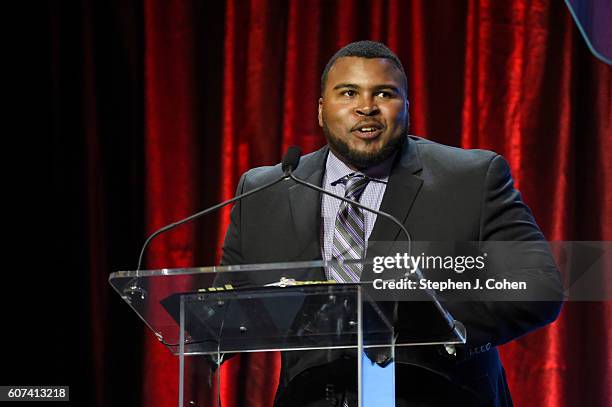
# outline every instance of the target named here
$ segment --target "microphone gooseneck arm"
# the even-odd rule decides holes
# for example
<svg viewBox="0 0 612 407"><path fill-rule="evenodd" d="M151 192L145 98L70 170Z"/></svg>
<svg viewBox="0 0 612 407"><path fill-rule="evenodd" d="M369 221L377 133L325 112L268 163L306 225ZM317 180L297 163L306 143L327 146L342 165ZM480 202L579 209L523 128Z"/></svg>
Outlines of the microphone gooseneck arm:
<svg viewBox="0 0 612 407"><path fill-rule="evenodd" d="M238 195L233 198L220 203L214 206L196 213L188 217L160 228L151 234L146 240L141 250L139 257L136 272L140 271L144 253L149 244L154 238L163 233L196 219L209 213L217 210L236 201L244 198L268 188L288 178L289 176L285 175L277 179L247 192L243 194Z"/></svg>
<svg viewBox="0 0 612 407"><path fill-rule="evenodd" d="M296 168L299 164L301 153L300 147L295 146L290 146L282 158L282 166L283 176L262 186L256 188L245 193L238 195L233 198L220 203L212 207L205 209L190 216L165 226L152 233L146 240L141 250L139 257L136 272L140 271L142 263L143 256L146 249L152 240L159 235L181 225L182 225L237 201L266 189L284 180L289 179L291 171Z"/></svg>
<svg viewBox="0 0 612 407"><path fill-rule="evenodd" d="M360 203L328 191L318 186L300 179L294 176L293 171L299 164L301 153L299 147L291 146L287 151L282 160L282 167L283 175L277 179L254 189L189 216L185 218L165 226L157 230L148 236L142 247L138 260L136 272L140 271L144 254L146 249L154 238L163 233L194 220L209 213L213 212L225 206L278 184L284 180L291 179L297 183L358 207L385 218L397 225L402 231L407 238L408 246L408 253L411 253L411 245L412 239L409 233L402 223L396 218L389 214L366 206Z"/></svg>

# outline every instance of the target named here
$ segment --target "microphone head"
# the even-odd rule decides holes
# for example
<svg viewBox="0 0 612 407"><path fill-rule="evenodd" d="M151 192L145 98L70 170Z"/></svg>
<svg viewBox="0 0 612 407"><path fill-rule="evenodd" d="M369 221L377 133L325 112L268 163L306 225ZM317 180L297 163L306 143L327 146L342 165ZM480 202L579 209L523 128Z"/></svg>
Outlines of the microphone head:
<svg viewBox="0 0 612 407"><path fill-rule="evenodd" d="M298 167L301 154L301 149L297 146L292 146L287 149L287 151L283 157L282 162L282 169L285 175L289 174L289 170L294 171Z"/></svg>

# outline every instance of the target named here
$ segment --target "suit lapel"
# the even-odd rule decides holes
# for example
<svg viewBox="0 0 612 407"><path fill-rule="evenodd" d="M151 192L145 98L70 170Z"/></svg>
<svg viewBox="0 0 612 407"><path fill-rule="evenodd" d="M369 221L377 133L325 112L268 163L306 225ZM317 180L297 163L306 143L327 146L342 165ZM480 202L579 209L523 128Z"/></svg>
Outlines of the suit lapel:
<svg viewBox="0 0 612 407"><path fill-rule="evenodd" d="M319 192L298 184L289 187L289 199L292 220L299 247L297 259L302 260L309 260L321 258L320 237L320 224L321 196ZM328 149L326 146L307 157L300 164L294 173L296 177L303 180L316 185L321 186L324 173L325 163L327 157Z"/></svg>
<svg viewBox="0 0 612 407"><path fill-rule="evenodd" d="M421 171L422 167L416 143L408 137L404 144L400 155L396 158L396 162L392 169L382 202L379 210L385 212L395 217L401 222L405 224L409 212L422 185L422 179L415 175ZM369 238L370 242L387 242L396 240L400 232L400 228L392 222L385 218L378 216L371 234ZM405 240L403 237L399 240Z"/></svg>

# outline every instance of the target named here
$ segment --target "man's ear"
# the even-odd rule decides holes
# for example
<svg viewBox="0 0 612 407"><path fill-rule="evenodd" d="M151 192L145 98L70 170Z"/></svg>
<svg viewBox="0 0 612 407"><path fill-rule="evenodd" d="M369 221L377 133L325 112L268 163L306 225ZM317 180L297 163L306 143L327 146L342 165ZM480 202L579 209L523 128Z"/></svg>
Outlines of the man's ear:
<svg viewBox="0 0 612 407"><path fill-rule="evenodd" d="M323 99L321 96L318 101L318 122L320 127L323 127L322 110Z"/></svg>

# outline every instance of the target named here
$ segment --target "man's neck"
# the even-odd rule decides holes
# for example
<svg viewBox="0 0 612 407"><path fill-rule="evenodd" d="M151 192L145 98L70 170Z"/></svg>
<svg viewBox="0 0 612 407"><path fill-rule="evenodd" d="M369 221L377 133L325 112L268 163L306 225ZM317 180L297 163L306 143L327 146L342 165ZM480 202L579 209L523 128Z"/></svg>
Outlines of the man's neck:
<svg viewBox="0 0 612 407"><path fill-rule="evenodd" d="M380 163L366 168L359 168L347 162L338 155L336 154L330 148L329 154L336 160L342 163L347 167L353 172L358 171L366 175L371 178L377 179L381 179L386 178L390 174L392 165L397 154L397 151L390 155L390 156Z"/></svg>

